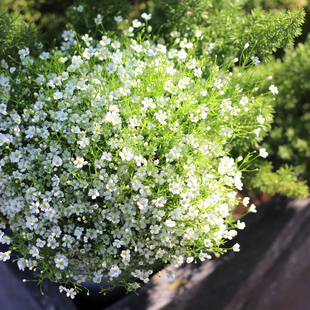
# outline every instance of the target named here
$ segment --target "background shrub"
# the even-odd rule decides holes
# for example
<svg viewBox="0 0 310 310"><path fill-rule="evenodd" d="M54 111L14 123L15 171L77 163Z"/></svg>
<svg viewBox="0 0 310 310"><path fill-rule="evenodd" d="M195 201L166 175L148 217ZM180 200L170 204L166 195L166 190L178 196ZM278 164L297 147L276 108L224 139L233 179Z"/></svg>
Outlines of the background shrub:
<svg viewBox="0 0 310 310"><path fill-rule="evenodd" d="M279 95L274 102L274 108L276 112L274 116L274 122L269 136L265 138L262 144L269 151L270 159L275 170L282 169L289 166L290 172L295 174L298 179L309 182L310 178L310 165L309 161L310 153L310 145L309 141L310 129L310 84L309 80L310 70L310 39L309 36L305 43L299 43L296 48L292 47L286 49L285 54L282 61L275 59L267 64L262 64L258 67L260 74L266 74L268 71L273 77L273 82L278 85ZM263 92L267 85L260 90Z"/></svg>

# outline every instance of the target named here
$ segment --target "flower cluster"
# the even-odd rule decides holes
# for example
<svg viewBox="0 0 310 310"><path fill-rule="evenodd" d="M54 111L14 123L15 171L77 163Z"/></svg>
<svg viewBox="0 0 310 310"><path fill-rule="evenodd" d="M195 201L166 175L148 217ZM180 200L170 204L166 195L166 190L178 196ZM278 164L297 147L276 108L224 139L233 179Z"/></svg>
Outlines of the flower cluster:
<svg viewBox="0 0 310 310"><path fill-rule="evenodd" d="M120 38L104 33L98 41L88 35L80 36L71 29L63 33L64 42L59 49L54 49L34 60L27 49L20 51L20 64L18 69L3 67L0 80L0 212L9 224L13 235L7 236L0 230L0 242L8 244L18 253L17 262L20 269L37 267L42 279L47 278L59 283L72 299L76 293L74 289L65 288L70 282L77 286L87 280L99 283L104 275L112 283L125 286L129 291L139 287L139 281L146 283L156 268L168 263L180 266L185 260L189 263L196 259L211 258L210 253L226 251L222 246L226 239L232 239L236 234L235 228L243 228L242 222L235 224L230 214L230 208L238 202L235 189L242 189L242 170L248 159L235 160L228 154L231 140L249 138L259 141L259 133L267 116L265 99L254 97L254 90L243 91L239 75L226 72L208 61L208 54L196 60L193 44L186 43L172 49L146 38L135 37L132 31L124 31ZM11 257L10 251L1 253L0 260L5 261ZM231 249L238 251L240 246L236 245ZM263 149L261 155L268 156ZM168 277L174 276L167 270Z"/></svg>

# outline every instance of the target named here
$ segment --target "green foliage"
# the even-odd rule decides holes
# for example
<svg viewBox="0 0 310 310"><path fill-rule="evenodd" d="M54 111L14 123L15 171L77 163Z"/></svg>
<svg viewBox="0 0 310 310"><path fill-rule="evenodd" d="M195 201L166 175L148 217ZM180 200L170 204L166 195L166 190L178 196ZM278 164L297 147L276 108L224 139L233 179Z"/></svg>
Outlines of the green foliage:
<svg viewBox="0 0 310 310"><path fill-rule="evenodd" d="M245 7L248 11L255 8L261 8L266 10L275 9L284 9L297 10L306 6L308 6L307 5L309 1L307 0L247 0L245 4Z"/></svg>
<svg viewBox="0 0 310 310"><path fill-rule="evenodd" d="M236 35L236 38L234 44L238 44L242 46L243 43L248 42L251 46L255 46L253 51L260 59L264 60L279 48L284 48L292 44L295 37L301 34L301 27L304 17L304 11L272 12L265 12L258 9L251 12L245 19L244 27L242 27L242 32Z"/></svg>
<svg viewBox="0 0 310 310"><path fill-rule="evenodd" d="M310 70L310 37L304 44L300 43L296 48L287 49L282 62L274 60L270 63L259 66L260 71L263 75L268 73L273 76L273 83L278 86L279 93L274 103L274 108L276 112L274 119L274 123L269 137L266 137L263 143L269 153L275 169L278 169L286 164L292 166L294 171L298 177L310 181L310 165L309 161L310 155L310 144L309 140L310 132L310 84L309 80ZM264 93L267 85L260 90Z"/></svg>
<svg viewBox="0 0 310 310"><path fill-rule="evenodd" d="M44 34L42 41L45 45L50 47L54 46L55 38L59 43L61 33L65 26L66 21L65 16L65 11L70 4L71 6L74 1L75 0L7 0L2 0L0 4L0 10L10 13L18 14L25 21L29 24L35 24L40 31Z"/></svg>
<svg viewBox="0 0 310 310"><path fill-rule="evenodd" d="M202 30L201 53L209 53L217 57L218 61L230 61L236 57L240 57L246 43L249 43L252 54L257 56L262 60L266 60L276 49L286 47L293 43L294 38L301 34L301 27L304 17L304 13L302 10L290 12L279 12L273 11L267 12L260 9L254 10L249 14L242 10L245 1L217 1L213 0L199 1L196 0L186 1L167 0L169 1L159 1L152 7L148 9L153 12L154 17L150 23L156 31L160 32L166 41L174 41L177 35L190 37L195 35L195 30Z"/></svg>
<svg viewBox="0 0 310 310"><path fill-rule="evenodd" d="M94 32L97 28L94 20L99 14L102 18L102 22L101 24L105 30L116 30L116 25L114 19L115 16L126 16L130 11L130 1L126 0L103 0L99 1L95 0L89 0L85 1L78 1L72 6L67 10L67 14L68 20L73 26L77 32L82 34L87 33L90 31ZM80 6L84 9L81 13L76 8Z"/></svg>
<svg viewBox="0 0 310 310"><path fill-rule="evenodd" d="M16 58L18 54L18 50L24 48L28 46L33 53L34 53L37 48L35 43L38 39L39 34L33 24L27 24L20 18L16 16L15 17L7 13L0 12L0 58L10 62L11 57Z"/></svg>
<svg viewBox="0 0 310 310"><path fill-rule="evenodd" d="M276 193L296 198L307 198L309 194L309 189L305 181L299 181L295 173L294 172L293 167L286 165L275 171L274 170L271 162L261 162L257 167L259 171L250 176L246 176L245 181L247 185L247 189L252 191L259 195L260 194L265 193L270 195L274 195Z"/></svg>

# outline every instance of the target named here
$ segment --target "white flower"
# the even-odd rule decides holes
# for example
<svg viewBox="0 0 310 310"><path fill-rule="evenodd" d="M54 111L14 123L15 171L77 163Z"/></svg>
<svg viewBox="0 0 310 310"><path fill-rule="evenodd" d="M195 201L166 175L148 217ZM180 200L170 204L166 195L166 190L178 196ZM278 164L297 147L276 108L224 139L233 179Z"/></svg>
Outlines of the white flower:
<svg viewBox="0 0 310 310"><path fill-rule="evenodd" d="M250 57L254 65L258 65L260 62L259 58L256 56L252 56Z"/></svg>
<svg viewBox="0 0 310 310"><path fill-rule="evenodd" d="M219 173L223 175L224 174L232 174L235 170L235 168L236 166L233 158L227 156L223 156L225 157L221 158L218 170Z"/></svg>
<svg viewBox="0 0 310 310"><path fill-rule="evenodd" d="M22 156L22 152L19 150L15 150L17 151L13 151L10 155L10 159L12 163L16 163L20 161L18 160L20 160Z"/></svg>
<svg viewBox="0 0 310 310"><path fill-rule="evenodd" d="M73 162L76 167L78 168L82 168L83 166L88 164L88 162L83 159L85 158L81 157L76 157L76 161L75 159L74 162Z"/></svg>
<svg viewBox="0 0 310 310"><path fill-rule="evenodd" d="M96 189L91 189L90 191L89 189L88 196L92 197L91 198L91 199L95 199L100 196L100 194L98 190Z"/></svg>
<svg viewBox="0 0 310 310"><path fill-rule="evenodd" d="M193 47L193 43L191 42L188 43L184 46L188 49L194 48Z"/></svg>
<svg viewBox="0 0 310 310"><path fill-rule="evenodd" d="M144 19L149 20L152 18L152 14L142 13L141 17Z"/></svg>
<svg viewBox="0 0 310 310"><path fill-rule="evenodd" d="M11 242L11 238L5 235L4 234L4 233L0 231L0 242L1 244L5 244L9 245Z"/></svg>
<svg viewBox="0 0 310 310"><path fill-rule="evenodd" d="M168 219L165 221L165 225L168 227L175 227L176 226L176 222L170 219Z"/></svg>
<svg viewBox="0 0 310 310"><path fill-rule="evenodd" d="M255 128L254 133L255 133L258 138L261 131L261 128L260 127L256 129Z"/></svg>
<svg viewBox="0 0 310 310"><path fill-rule="evenodd" d="M56 100L62 99L63 97L63 93L57 90L53 95L53 98Z"/></svg>
<svg viewBox="0 0 310 310"><path fill-rule="evenodd" d="M115 15L114 20L119 23L120 22L123 20L122 16L116 16Z"/></svg>
<svg viewBox="0 0 310 310"><path fill-rule="evenodd" d="M65 255L58 253L57 252L56 258L55 256L54 260L56 267L62 270L66 268L68 265L68 260Z"/></svg>
<svg viewBox="0 0 310 310"><path fill-rule="evenodd" d="M115 277L115 278L119 276L121 273L121 271L117 265L113 265L110 270L108 274L110 277Z"/></svg>
<svg viewBox="0 0 310 310"><path fill-rule="evenodd" d="M107 122L111 122L113 124L111 125L116 125L121 124L121 118L119 114L120 113L114 112L110 112L110 111L106 114L105 119Z"/></svg>
<svg viewBox="0 0 310 310"><path fill-rule="evenodd" d="M259 151L259 155L264 158L266 158L268 155L268 153L265 148L261 148Z"/></svg>
<svg viewBox="0 0 310 310"><path fill-rule="evenodd" d="M199 38L200 36L201 38L202 32L201 30L200 30L196 30L195 33L195 37Z"/></svg>
<svg viewBox="0 0 310 310"><path fill-rule="evenodd" d="M240 246L237 242L232 248L234 252L239 252L240 250Z"/></svg>
<svg viewBox="0 0 310 310"><path fill-rule="evenodd" d="M167 278L171 278L174 279L175 277L175 273L173 271L166 269L165 272L166 270L166 274Z"/></svg>
<svg viewBox="0 0 310 310"><path fill-rule="evenodd" d="M269 87L269 91L270 90L272 94L278 94L278 90L276 86L272 85Z"/></svg>
<svg viewBox="0 0 310 310"><path fill-rule="evenodd" d="M260 115L256 117L258 118L257 119L258 123L263 124L264 124L265 120L265 118L261 115Z"/></svg>
<svg viewBox="0 0 310 310"><path fill-rule="evenodd" d="M26 220L26 227L30 228L32 230L37 228L38 224L37 225L38 219L38 218L33 215L32 214L29 218L27 215Z"/></svg>
<svg viewBox="0 0 310 310"><path fill-rule="evenodd" d="M154 117L163 125L167 124L166 120L168 117L166 112L162 110L160 110L156 113L154 113Z"/></svg>
<svg viewBox="0 0 310 310"><path fill-rule="evenodd" d="M116 239L115 239L113 243L113 246L117 248L120 248L123 244L124 246L124 241Z"/></svg>
<svg viewBox="0 0 310 310"><path fill-rule="evenodd" d="M160 227L157 225L151 225L150 228L150 233L153 234L158 234L160 230Z"/></svg>
<svg viewBox="0 0 310 310"><path fill-rule="evenodd" d="M254 204L251 204L249 208L249 211L253 213L256 213L257 212L256 207Z"/></svg>
<svg viewBox="0 0 310 310"><path fill-rule="evenodd" d="M82 5L79 5L76 10L79 12L82 12L84 8L83 7Z"/></svg>
<svg viewBox="0 0 310 310"><path fill-rule="evenodd" d="M249 47L249 43L246 43L244 46L245 50L246 49Z"/></svg>
<svg viewBox="0 0 310 310"><path fill-rule="evenodd" d="M250 201L250 198L248 197L244 197L244 198L242 202L245 207L247 207Z"/></svg>
<svg viewBox="0 0 310 310"><path fill-rule="evenodd" d="M102 23L102 17L99 13L95 19L94 17L94 21L96 25L98 25Z"/></svg>
<svg viewBox="0 0 310 310"><path fill-rule="evenodd" d="M61 157L60 157L57 155L56 154L53 158L52 163L52 165L57 167L61 166L63 162Z"/></svg>
<svg viewBox="0 0 310 310"><path fill-rule="evenodd" d="M176 74L175 73L178 71L172 66L168 66L167 68L166 66L166 73L172 75L172 76Z"/></svg>
<svg viewBox="0 0 310 310"><path fill-rule="evenodd" d="M19 270L20 270L24 271L26 266L27 266L27 260L23 258L20 258L17 263Z"/></svg>
<svg viewBox="0 0 310 310"><path fill-rule="evenodd" d="M70 299L74 299L77 293L72 287L70 290L69 288L66 292L66 296L72 298Z"/></svg>
<svg viewBox="0 0 310 310"><path fill-rule="evenodd" d="M3 261L4 262L10 259L10 255L11 251L8 251L4 252L0 252L0 261Z"/></svg>
<svg viewBox="0 0 310 310"><path fill-rule="evenodd" d="M130 250L128 249L129 250L124 250L121 252L121 256L124 260L125 261L130 261L130 255L131 257L130 252Z"/></svg>
<svg viewBox="0 0 310 310"><path fill-rule="evenodd" d="M123 161L129 161L134 157L134 153L129 149L128 150L125 146L120 153L119 154L119 155Z"/></svg>
<svg viewBox="0 0 310 310"><path fill-rule="evenodd" d="M153 109L157 106L156 105L153 100L152 98L145 97L141 102L146 109L149 108Z"/></svg>
<svg viewBox="0 0 310 310"><path fill-rule="evenodd" d="M132 22L132 26L135 28L138 28L142 25L141 22L136 19L135 18Z"/></svg>
<svg viewBox="0 0 310 310"><path fill-rule="evenodd" d="M30 254L34 257L40 258L39 257L39 249L36 247L34 246L33 245L29 251L29 255Z"/></svg>
<svg viewBox="0 0 310 310"><path fill-rule="evenodd" d="M82 148L86 148L89 144L89 138L85 137L81 138L78 142L77 140L77 144L79 144L79 147Z"/></svg>
<svg viewBox="0 0 310 310"><path fill-rule="evenodd" d="M201 68L198 68L194 69L194 75L197 77L201 77L202 76L202 72Z"/></svg>
<svg viewBox="0 0 310 310"><path fill-rule="evenodd" d="M137 203L138 206L140 210L143 210L147 207L148 203L148 199L144 198L140 198Z"/></svg>
<svg viewBox="0 0 310 310"><path fill-rule="evenodd" d="M246 224L244 222L240 222L240 220L238 220L237 223L237 228L241 230L243 230L245 228Z"/></svg>

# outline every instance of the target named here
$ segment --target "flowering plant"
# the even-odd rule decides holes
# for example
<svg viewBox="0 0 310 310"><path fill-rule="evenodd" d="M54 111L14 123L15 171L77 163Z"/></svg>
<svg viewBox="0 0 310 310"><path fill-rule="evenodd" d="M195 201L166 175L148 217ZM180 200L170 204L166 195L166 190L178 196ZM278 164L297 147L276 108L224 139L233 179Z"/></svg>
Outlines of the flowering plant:
<svg viewBox="0 0 310 310"><path fill-rule="evenodd" d="M0 194L1 229L9 223L12 236L0 231L0 241L11 246L7 252L0 252L0 259L4 261L10 258L11 251L16 251L18 268L37 268L39 283L48 278L61 284L60 288L73 298L80 286L86 279L99 283L104 275L112 285L124 285L129 291L139 287L139 281L148 282L150 276L158 266L169 263L179 266L185 261L204 260L213 252L223 253L225 240L234 238L237 228L242 229L245 223L233 221L230 210L238 201L235 190L242 190L242 172L246 170L247 164L256 157L255 151L244 158L239 157L235 159L230 156L230 144L237 139L260 141L262 132L267 130L271 121L270 92L255 97L256 87L249 79L245 85L242 76L245 68L240 68L238 74L219 67L205 53L199 60L195 56L195 45L200 39L196 36L192 41L169 49L153 40L147 22L151 15L145 14L145 24L135 20L129 26L125 20L121 36L104 32L98 41L87 34L80 36L73 30L63 32L64 41L60 47L43 53L37 58L32 57L27 48L19 50L20 60L16 68L2 61L0 104ZM267 157L266 149L260 149L260 156ZM243 203L248 206L249 198L244 198ZM273 85L270 89L274 94L277 90ZM232 249L240 250L237 243Z"/></svg>

